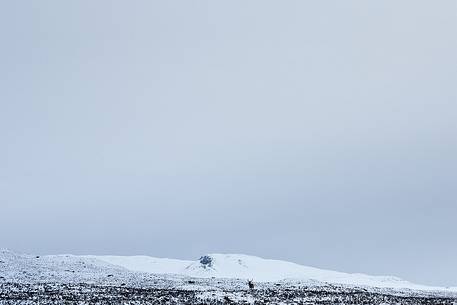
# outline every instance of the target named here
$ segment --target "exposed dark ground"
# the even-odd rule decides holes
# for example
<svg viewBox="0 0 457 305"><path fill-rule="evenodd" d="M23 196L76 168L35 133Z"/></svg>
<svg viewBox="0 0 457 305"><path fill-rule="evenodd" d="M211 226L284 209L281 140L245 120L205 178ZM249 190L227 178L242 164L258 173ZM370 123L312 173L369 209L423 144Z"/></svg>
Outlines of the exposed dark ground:
<svg viewBox="0 0 457 305"><path fill-rule="evenodd" d="M343 304L347 305L352 304L377 305L394 304L417 305L457 305L457 298L453 297L414 294L406 295L398 295L367 291L363 289L355 289L330 286L324 287L292 287L273 286L266 288L228 290L224 289L195 290L174 288L137 288L122 286L106 286L86 284L66 284L58 283L36 284L2 283L0 287L0 305L39 304L158 304L258 304Z"/></svg>

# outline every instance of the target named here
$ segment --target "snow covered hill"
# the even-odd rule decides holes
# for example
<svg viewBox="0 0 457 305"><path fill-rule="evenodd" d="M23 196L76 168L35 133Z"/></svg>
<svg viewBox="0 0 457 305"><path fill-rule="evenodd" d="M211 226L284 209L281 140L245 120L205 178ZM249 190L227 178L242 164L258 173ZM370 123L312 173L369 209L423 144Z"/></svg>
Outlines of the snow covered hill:
<svg viewBox="0 0 457 305"><path fill-rule="evenodd" d="M194 262L192 261L181 260L164 258L158 258L147 256L94 256L90 255L84 257L92 259L96 259L116 266L120 266L125 268L131 271L152 273L153 274L179 274L184 275L186 268Z"/></svg>
<svg viewBox="0 0 457 305"><path fill-rule="evenodd" d="M122 267L110 264L94 258L81 257L70 255L63 255L41 256L22 254L17 253L4 249L0 249L0 281L15 282L38 282L57 281L92 282L107 278L109 276L123 277L128 276L131 272Z"/></svg>
<svg viewBox="0 0 457 305"><path fill-rule="evenodd" d="M290 280L313 281L337 284L386 288L405 288L419 290L442 290L447 288L437 287L432 287L414 284L393 276L373 276L362 274L351 274L326 270L304 266L289 262L277 260L265 259L258 257L239 254L212 254L203 256L197 261L190 261L170 259L155 258L146 256L88 256L88 258L95 258L105 262L131 270L159 274L177 274L191 277L204 278L221 278L252 279L257 282L274 282L282 280Z"/></svg>
<svg viewBox="0 0 457 305"><path fill-rule="evenodd" d="M258 257L238 254L213 254L202 256L198 261L191 261L151 257L147 256L92 256L52 255L40 256L19 254L6 250L0 250L0 282L24 282L28 283L47 282L98 283L138 283L143 286L146 282L156 283L161 280L166 286L170 282L177 281L186 282L185 278L213 278L233 280L240 280L252 279L256 282L284 282L291 281L315 284L337 284L349 286L381 288L404 289L427 291L439 291L453 293L457 292L457 288L430 287L411 283L392 276L372 276L361 274L351 274L314 268L278 260L263 259Z"/></svg>

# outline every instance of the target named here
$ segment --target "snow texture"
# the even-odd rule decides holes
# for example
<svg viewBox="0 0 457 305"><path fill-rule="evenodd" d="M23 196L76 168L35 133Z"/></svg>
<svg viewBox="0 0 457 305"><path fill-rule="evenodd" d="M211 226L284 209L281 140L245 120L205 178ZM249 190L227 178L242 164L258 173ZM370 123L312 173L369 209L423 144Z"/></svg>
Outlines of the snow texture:
<svg viewBox="0 0 457 305"><path fill-rule="evenodd" d="M142 256L95 256L51 255L41 256L21 254L6 250L0 250L0 287L6 297L11 295L11 289L23 291L25 295L40 293L42 285L65 292L66 287L73 287L77 290L99 291L104 289L96 287L117 287L114 293L120 289L128 289L132 295L142 295L142 289L152 289L150 293L162 293L165 289L175 293L181 293L183 297L200 296L204 299L209 297L238 299L248 303L252 301L252 294L257 298L270 298L270 294L290 293L302 298L315 290L325 294L344 292L352 295L351 289L364 293L385 294L406 297L440 297L457 299L457 288L430 287L413 284L395 277L370 276L361 274L350 274L308 267L284 261L264 259L252 256L235 254L214 254L206 255L195 261L190 261ZM247 279L254 279L255 290L251 291L247 286Z"/></svg>
<svg viewBox="0 0 457 305"><path fill-rule="evenodd" d="M456 291L456 288L431 287L412 283L393 276L372 276L364 274L350 274L304 266L289 262L277 260L265 259L253 256L238 254L211 254L203 256L197 261L189 261L170 259L163 259L144 256L87 256L113 265L120 266L132 271L146 272L156 274L176 274L184 276L200 278L219 278L252 279L257 282L273 282L290 279L304 281L313 281L337 284L399 289L404 288L418 290L443 290Z"/></svg>

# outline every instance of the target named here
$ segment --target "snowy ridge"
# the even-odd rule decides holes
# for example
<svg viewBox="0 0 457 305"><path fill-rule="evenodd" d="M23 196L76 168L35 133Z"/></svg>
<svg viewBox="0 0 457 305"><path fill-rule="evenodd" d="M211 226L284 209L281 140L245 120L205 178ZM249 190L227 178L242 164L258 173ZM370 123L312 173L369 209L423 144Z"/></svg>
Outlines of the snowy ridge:
<svg viewBox="0 0 457 305"><path fill-rule="evenodd" d="M82 258L77 256L69 255L38 256L32 255L20 254L7 250L0 250L0 280L16 282L32 282L47 281L51 279L60 280L58 279L80 282L91 282L106 278L109 275L124 276L128 274L128 270L119 266L113 265L94 258Z"/></svg>
<svg viewBox="0 0 457 305"><path fill-rule="evenodd" d="M455 288L432 287L428 286L414 284L393 276L373 276L362 274L351 274L327 270L304 266L289 262L277 260L265 259L258 257L239 254L212 254L203 256L197 261L189 261L170 259L163 259L144 256L89 256L96 259L134 271L139 271L157 274L177 274L185 276L200 278L221 278L252 279L258 282L274 282L284 280L292 280L313 281L337 284L374 287L383 288L425 290L442 290L455 291Z"/></svg>
<svg viewBox="0 0 457 305"><path fill-rule="evenodd" d="M164 258L158 258L147 256L94 256L90 255L88 256L82 256L91 259L96 259L116 266L120 266L127 269L131 271L151 273L154 274L183 274L183 270L188 266L194 262L190 261Z"/></svg>
<svg viewBox="0 0 457 305"><path fill-rule="evenodd" d="M11 251L0 249L0 282L12 282L35 283L42 282L87 283L135 284L142 285L160 282L166 285L176 285L179 281L186 282L185 278L196 278L209 279L213 278L224 279L232 282L239 280L244 284L246 279L252 279L256 282L287 282L291 281L319 285L334 284L361 287L383 288L401 290L439 291L453 294L457 293L457 287L449 288L424 286L411 283L395 277L387 276L371 276L363 274L350 274L304 266L285 261L265 259L253 256L237 254L213 254L202 256L198 261L192 261L142 256L95 256L51 255L41 256L18 254Z"/></svg>

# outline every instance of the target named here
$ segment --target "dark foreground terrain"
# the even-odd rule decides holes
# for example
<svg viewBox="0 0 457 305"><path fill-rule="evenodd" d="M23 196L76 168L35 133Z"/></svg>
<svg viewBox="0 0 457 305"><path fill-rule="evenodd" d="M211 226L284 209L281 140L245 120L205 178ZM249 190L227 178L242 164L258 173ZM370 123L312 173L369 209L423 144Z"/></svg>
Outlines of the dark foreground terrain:
<svg viewBox="0 0 457 305"><path fill-rule="evenodd" d="M61 284L54 283L36 284L2 283L0 287L0 305L39 304L299 304L349 304L384 305L388 304L423 305L457 305L457 299L453 297L426 295L395 295L378 292L370 292L363 289L356 289L337 287L288 287L274 286L266 288L228 290L222 289L199 290L171 288L133 288L122 286L105 286L86 284Z"/></svg>

